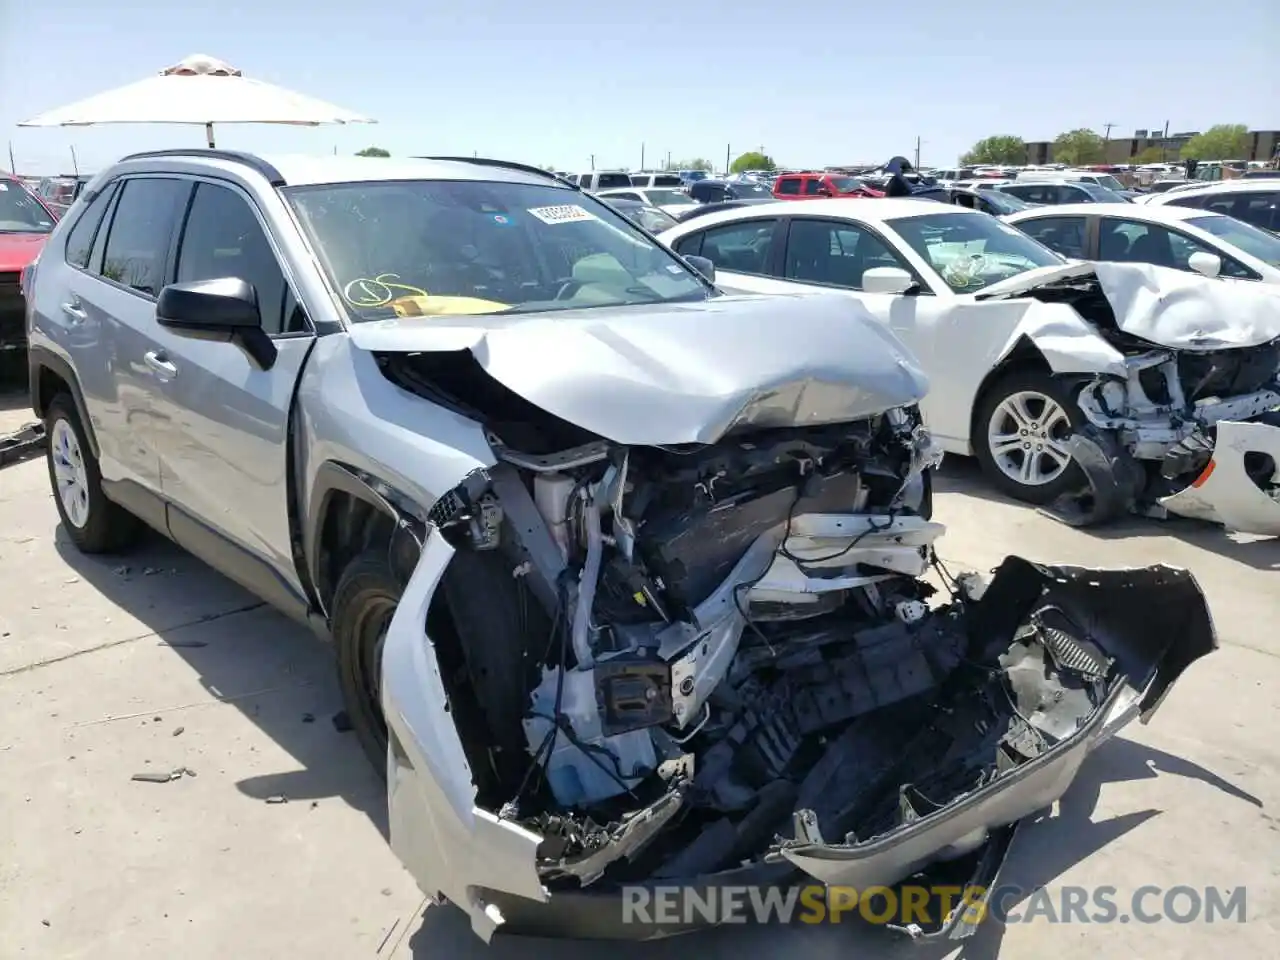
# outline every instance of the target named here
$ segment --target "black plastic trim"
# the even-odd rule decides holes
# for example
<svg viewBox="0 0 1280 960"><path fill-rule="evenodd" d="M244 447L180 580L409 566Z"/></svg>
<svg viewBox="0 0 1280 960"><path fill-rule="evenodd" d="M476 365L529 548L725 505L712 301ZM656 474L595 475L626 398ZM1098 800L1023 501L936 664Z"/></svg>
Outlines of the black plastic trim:
<svg viewBox="0 0 1280 960"><path fill-rule="evenodd" d="M179 158L206 159L215 159L236 162L251 168L265 177L273 187L282 187L287 185L285 178L273 165L252 153L209 148L196 148L184 149L176 148L141 152L125 156L120 162L148 159Z"/></svg>
<svg viewBox="0 0 1280 960"><path fill-rule="evenodd" d="M309 603L269 564L170 502L167 506L168 529L173 540L225 576L235 581L279 611L307 626L313 626Z"/></svg>
<svg viewBox="0 0 1280 960"><path fill-rule="evenodd" d="M332 461L326 461L317 468L313 482L312 493L302 532L303 550L306 561L306 575L312 584L322 584L320 564L321 533L328 509L335 493L345 493L374 507L398 523L403 517L398 509L349 468ZM317 601L324 607L322 598L317 595Z"/></svg>
<svg viewBox="0 0 1280 960"><path fill-rule="evenodd" d="M170 536L167 519L165 502L162 497L132 480L111 480L103 479L101 484L103 492L107 499L117 504L166 537Z"/></svg>
<svg viewBox="0 0 1280 960"><path fill-rule="evenodd" d="M40 372L43 367L59 376L68 386L82 424L91 452L95 458L100 458L100 449L93 424L89 416L87 406L78 380L69 363L60 356L41 346L30 346L28 350L29 390L31 409L39 417L43 419L45 411L40 401L39 388Z"/></svg>
<svg viewBox="0 0 1280 960"><path fill-rule="evenodd" d="M575 191L582 192L579 185L538 167L518 162L489 158L446 156L421 156L410 158L447 162L454 162L514 170L539 176L570 187Z"/></svg>

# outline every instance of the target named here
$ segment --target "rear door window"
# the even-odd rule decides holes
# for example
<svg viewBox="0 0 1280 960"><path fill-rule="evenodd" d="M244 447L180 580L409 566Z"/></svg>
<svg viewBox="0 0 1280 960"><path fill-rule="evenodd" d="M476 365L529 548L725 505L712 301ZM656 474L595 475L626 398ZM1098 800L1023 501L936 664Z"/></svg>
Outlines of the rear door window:
<svg viewBox="0 0 1280 960"><path fill-rule="evenodd" d="M809 196L814 196L821 195L823 190L824 185L821 179L815 178L810 178L805 181L804 186L804 195Z"/></svg>
<svg viewBox="0 0 1280 960"><path fill-rule="evenodd" d="M782 178L777 183L777 187L776 192L781 195L799 195L801 188L801 182L800 178Z"/></svg>
<svg viewBox="0 0 1280 960"><path fill-rule="evenodd" d="M125 180L110 226L102 268L102 276L146 296L157 297L165 281L165 268L174 231L190 192L192 182L178 179L142 177Z"/></svg>

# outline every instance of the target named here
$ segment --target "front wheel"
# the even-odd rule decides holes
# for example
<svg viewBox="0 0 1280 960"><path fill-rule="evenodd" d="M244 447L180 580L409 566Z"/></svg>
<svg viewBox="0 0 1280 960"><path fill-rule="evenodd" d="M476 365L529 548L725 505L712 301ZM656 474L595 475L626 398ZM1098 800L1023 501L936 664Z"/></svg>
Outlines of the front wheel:
<svg viewBox="0 0 1280 960"><path fill-rule="evenodd" d="M993 485L1012 498L1039 505L1052 503L1064 494L1080 487L1084 481L1083 473L1071 457L1067 442L1083 422L1083 416L1071 393L1062 382L1045 373L1033 372L1014 372L993 383L981 398L974 422L973 446L979 462Z"/></svg>

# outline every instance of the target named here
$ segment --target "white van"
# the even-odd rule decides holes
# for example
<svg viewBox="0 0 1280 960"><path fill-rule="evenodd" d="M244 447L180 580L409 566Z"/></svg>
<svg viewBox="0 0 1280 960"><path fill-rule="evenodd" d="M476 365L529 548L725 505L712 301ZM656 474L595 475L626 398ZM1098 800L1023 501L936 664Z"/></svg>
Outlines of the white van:
<svg viewBox="0 0 1280 960"><path fill-rule="evenodd" d="M573 182L586 191L593 192L604 189L627 188L632 186L632 178L630 174L619 171L596 171L589 173L580 173L573 178Z"/></svg>

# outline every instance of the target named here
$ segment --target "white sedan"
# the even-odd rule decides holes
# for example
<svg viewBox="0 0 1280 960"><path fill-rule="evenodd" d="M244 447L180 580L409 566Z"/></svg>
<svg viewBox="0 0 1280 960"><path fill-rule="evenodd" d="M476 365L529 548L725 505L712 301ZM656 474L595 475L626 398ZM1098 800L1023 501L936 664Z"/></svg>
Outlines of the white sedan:
<svg viewBox="0 0 1280 960"><path fill-rule="evenodd" d="M1001 218L1057 252L1074 259L1145 263L1216 277L1280 284L1280 237L1222 213L1173 205L1136 205L1126 204L1074 204L1018 211Z"/></svg>
<svg viewBox="0 0 1280 960"><path fill-rule="evenodd" d="M994 485L1016 499L1048 505L1082 523L1129 509L1185 513L1251 532L1280 534L1280 430L1274 412L1280 405L1280 301L1264 284L1229 285L1144 264L1094 264L1068 260L1006 223L982 213L921 199L834 199L733 209L684 222L659 236L678 253L711 261L719 288L738 293L801 293L842 288L904 341L930 376L930 392L922 403L925 421L944 451L977 457ZM1250 428L1239 444L1236 428Z"/></svg>
<svg viewBox="0 0 1280 960"><path fill-rule="evenodd" d="M630 188L614 188L597 191L595 195L610 200L619 199L637 201L659 209L678 219L681 214L697 207L698 203L680 189L668 187L655 187L643 188L634 187Z"/></svg>

